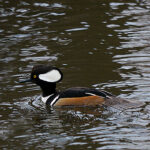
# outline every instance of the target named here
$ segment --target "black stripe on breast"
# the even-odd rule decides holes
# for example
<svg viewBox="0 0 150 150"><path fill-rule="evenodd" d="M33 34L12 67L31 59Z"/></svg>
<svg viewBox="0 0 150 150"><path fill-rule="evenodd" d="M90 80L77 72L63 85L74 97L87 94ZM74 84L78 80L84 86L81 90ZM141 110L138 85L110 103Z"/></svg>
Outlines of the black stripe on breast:
<svg viewBox="0 0 150 150"><path fill-rule="evenodd" d="M51 105L52 101L60 94L56 93L54 95L50 96L46 102L46 105ZM58 99L57 99L53 105L57 102Z"/></svg>

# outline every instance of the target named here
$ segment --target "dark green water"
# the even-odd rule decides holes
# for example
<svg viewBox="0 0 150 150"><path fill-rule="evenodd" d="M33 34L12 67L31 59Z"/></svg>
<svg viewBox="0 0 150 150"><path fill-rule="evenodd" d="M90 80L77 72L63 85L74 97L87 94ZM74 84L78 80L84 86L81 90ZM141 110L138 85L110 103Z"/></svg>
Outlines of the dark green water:
<svg viewBox="0 0 150 150"><path fill-rule="evenodd" d="M22 0L18 1L12 0L0 0L0 149L6 150L9 149L14 150L23 149L27 150L50 149L62 149L66 150L89 149L95 150L106 149L117 150L121 149L128 150L146 150L150 149L150 61L150 1L134 0L119 0L115 1L101 0L82 0L78 1L40 0ZM64 78L57 88L61 90L71 87L77 86L92 87L105 90L124 98L131 98L146 104L140 108L122 112L112 109L111 111L88 108L53 109L47 108L40 100L41 91L35 84L18 84L19 80L24 79L28 77L32 67L38 64L50 64L58 67L64 72Z"/></svg>

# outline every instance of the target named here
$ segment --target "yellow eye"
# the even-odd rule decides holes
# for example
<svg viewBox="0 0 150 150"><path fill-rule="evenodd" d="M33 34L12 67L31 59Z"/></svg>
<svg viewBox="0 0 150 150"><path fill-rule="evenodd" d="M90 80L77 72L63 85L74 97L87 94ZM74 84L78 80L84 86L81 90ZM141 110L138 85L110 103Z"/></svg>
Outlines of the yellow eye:
<svg viewBox="0 0 150 150"><path fill-rule="evenodd" d="M36 78L38 77L35 75L33 75L34 80Z"/></svg>

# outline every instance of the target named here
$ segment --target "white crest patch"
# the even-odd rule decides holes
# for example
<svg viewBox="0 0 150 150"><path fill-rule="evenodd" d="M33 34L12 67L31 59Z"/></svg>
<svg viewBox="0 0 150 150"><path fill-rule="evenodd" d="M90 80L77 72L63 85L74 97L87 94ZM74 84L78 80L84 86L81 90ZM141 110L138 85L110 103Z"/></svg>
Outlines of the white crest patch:
<svg viewBox="0 0 150 150"><path fill-rule="evenodd" d="M61 75L59 71L55 69L52 70L46 73L42 74L39 75L39 79L40 79L47 82L56 82L60 80L61 79Z"/></svg>

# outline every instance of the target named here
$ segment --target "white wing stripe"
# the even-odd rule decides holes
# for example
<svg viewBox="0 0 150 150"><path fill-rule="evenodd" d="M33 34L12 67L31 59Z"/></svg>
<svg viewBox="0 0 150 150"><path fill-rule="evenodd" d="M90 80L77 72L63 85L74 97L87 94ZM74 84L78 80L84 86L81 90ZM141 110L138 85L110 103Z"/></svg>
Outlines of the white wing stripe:
<svg viewBox="0 0 150 150"><path fill-rule="evenodd" d="M98 96L96 94L90 93L84 93L86 94L94 96Z"/></svg>

